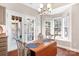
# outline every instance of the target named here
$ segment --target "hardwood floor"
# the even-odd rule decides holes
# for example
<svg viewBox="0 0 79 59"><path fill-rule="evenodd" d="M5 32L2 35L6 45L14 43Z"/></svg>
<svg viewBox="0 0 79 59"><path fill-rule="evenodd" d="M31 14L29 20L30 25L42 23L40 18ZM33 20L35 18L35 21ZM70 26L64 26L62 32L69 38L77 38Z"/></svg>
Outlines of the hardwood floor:
<svg viewBox="0 0 79 59"><path fill-rule="evenodd" d="M57 55L55 56L79 56L79 53L77 52L76 52L62 48L58 47L57 50ZM10 51L8 54L8 56L18 56L17 50L13 50L15 51Z"/></svg>
<svg viewBox="0 0 79 59"><path fill-rule="evenodd" d="M79 56L79 53L77 52L76 52L69 50L62 48L58 47L57 50L57 56Z"/></svg>
<svg viewBox="0 0 79 59"><path fill-rule="evenodd" d="M8 56L18 56L18 51L16 50L12 50L14 51L9 51L8 54Z"/></svg>

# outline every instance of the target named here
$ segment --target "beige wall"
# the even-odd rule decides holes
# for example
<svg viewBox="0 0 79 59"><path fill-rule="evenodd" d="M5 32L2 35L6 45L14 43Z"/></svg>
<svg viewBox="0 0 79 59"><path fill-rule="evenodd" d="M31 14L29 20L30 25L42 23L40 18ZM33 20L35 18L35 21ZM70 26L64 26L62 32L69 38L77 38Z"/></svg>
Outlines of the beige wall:
<svg viewBox="0 0 79 59"><path fill-rule="evenodd" d="M78 46L79 45L79 4L76 4L71 7L71 9L70 9L70 22L71 24L69 25L71 29L70 32L69 32L71 36L70 40L71 39L71 42L68 42L68 41L61 41L61 40L57 40L57 44L58 44L58 46L63 47L64 48L70 49L74 51L79 51L79 46ZM60 16L61 15L62 16L61 14L57 16ZM65 14L63 13L64 16ZM56 17L57 15L55 17ZM65 12L66 12L66 11ZM71 32L71 33L70 32Z"/></svg>
<svg viewBox="0 0 79 59"><path fill-rule="evenodd" d="M18 3L0 3L0 5L6 7L7 9L14 10L14 11L22 13L28 15L32 16L36 16L38 13L36 10L22 4Z"/></svg>
<svg viewBox="0 0 79 59"><path fill-rule="evenodd" d="M73 6L72 9L72 48L74 49L78 49L79 51L79 45L78 47L79 43L79 4L77 4Z"/></svg>
<svg viewBox="0 0 79 59"><path fill-rule="evenodd" d="M64 47L67 47L68 49L70 48L71 50L74 50L74 51L79 51L79 46L78 45L79 45L79 4L76 4L72 6L71 13L70 13L70 17L71 17L71 25L70 25L71 26L71 42L66 42L66 41L57 41L59 45L65 46ZM70 47L68 48L68 47Z"/></svg>
<svg viewBox="0 0 79 59"><path fill-rule="evenodd" d="M0 24L3 24L1 25L5 24L5 8L0 6Z"/></svg>

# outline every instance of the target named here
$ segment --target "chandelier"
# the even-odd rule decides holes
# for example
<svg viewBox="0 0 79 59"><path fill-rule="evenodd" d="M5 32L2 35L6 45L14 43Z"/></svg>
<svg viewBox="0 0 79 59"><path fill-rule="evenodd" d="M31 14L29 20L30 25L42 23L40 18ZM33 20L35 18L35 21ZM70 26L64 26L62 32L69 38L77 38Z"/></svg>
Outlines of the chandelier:
<svg viewBox="0 0 79 59"><path fill-rule="evenodd" d="M48 17L50 17L52 13L52 8L51 4L43 3L45 4L40 4L40 6L38 10L39 11L40 19L40 24L41 22L40 26L41 28L40 27L41 33L42 36L42 24L43 18Z"/></svg>
<svg viewBox="0 0 79 59"><path fill-rule="evenodd" d="M38 10L40 14L51 14L52 10L52 8L51 4L40 4L40 8Z"/></svg>

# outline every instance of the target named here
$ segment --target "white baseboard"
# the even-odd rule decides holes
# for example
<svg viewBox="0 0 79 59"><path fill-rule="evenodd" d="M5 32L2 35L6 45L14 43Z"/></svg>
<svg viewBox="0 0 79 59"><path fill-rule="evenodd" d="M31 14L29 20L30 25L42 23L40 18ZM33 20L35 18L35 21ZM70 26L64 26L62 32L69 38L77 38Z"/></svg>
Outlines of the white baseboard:
<svg viewBox="0 0 79 59"><path fill-rule="evenodd" d="M77 49L75 49L71 48L70 50L77 52L79 52L79 50Z"/></svg>
<svg viewBox="0 0 79 59"><path fill-rule="evenodd" d="M64 46L60 45L56 45L59 47L67 49L75 52L79 52L79 50L77 49L76 49L69 47Z"/></svg>

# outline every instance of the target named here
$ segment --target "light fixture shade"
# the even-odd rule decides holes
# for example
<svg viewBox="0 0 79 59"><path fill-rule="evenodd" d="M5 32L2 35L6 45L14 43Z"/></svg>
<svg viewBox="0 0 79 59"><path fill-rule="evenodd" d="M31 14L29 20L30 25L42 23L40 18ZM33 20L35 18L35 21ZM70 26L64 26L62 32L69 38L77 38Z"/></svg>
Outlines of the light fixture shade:
<svg viewBox="0 0 79 59"><path fill-rule="evenodd" d="M43 4L40 4L40 8L43 8Z"/></svg>
<svg viewBox="0 0 79 59"><path fill-rule="evenodd" d="M47 4L47 8L51 8L51 4Z"/></svg>
<svg viewBox="0 0 79 59"><path fill-rule="evenodd" d="M42 9L38 8L38 11L41 12L41 10Z"/></svg>

